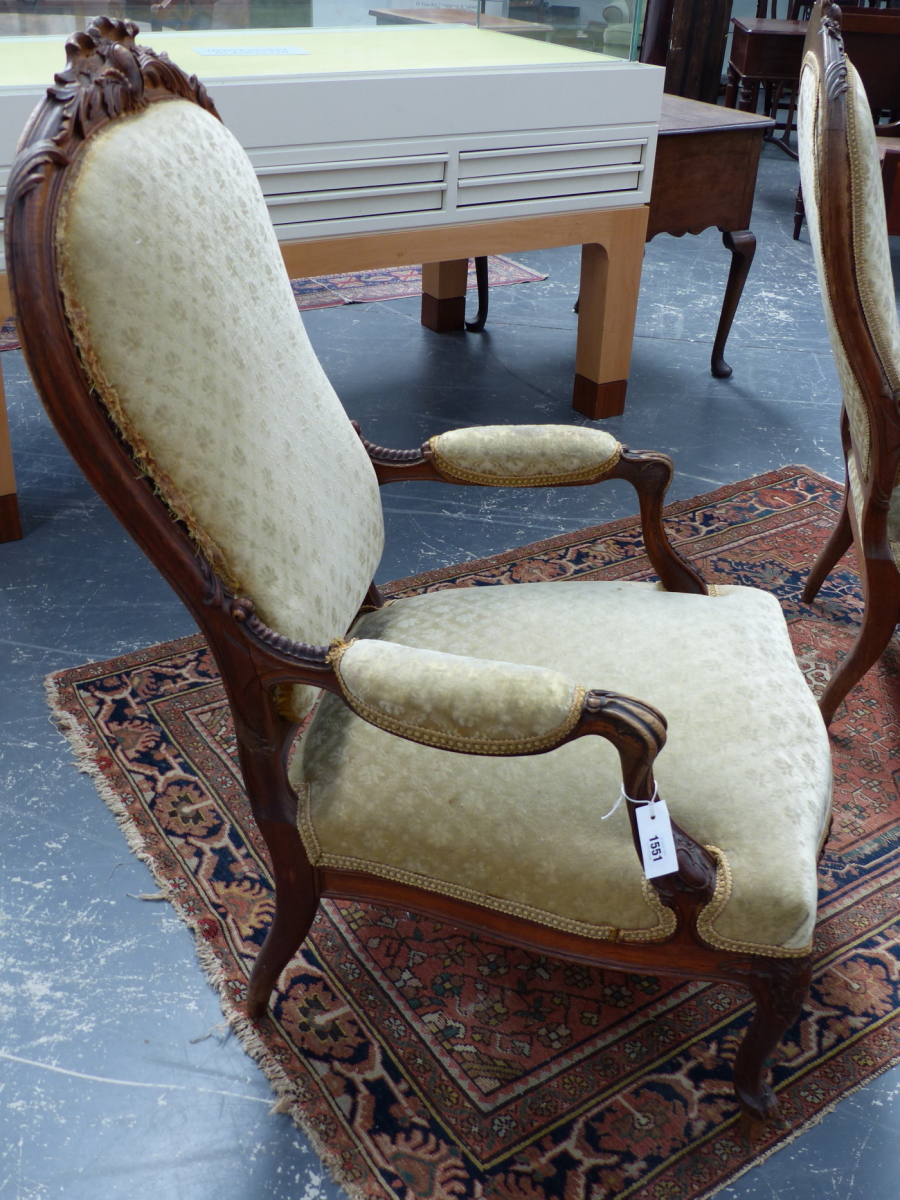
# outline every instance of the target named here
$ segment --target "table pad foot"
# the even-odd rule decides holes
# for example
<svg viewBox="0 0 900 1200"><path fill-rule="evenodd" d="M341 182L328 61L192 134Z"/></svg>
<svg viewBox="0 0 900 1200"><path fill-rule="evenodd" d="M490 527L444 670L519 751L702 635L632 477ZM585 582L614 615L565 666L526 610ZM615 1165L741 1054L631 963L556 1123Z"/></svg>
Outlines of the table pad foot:
<svg viewBox="0 0 900 1200"><path fill-rule="evenodd" d="M10 493L0 497L0 543L22 539L22 533L19 515L18 497L16 493Z"/></svg>
<svg viewBox="0 0 900 1200"><path fill-rule="evenodd" d="M423 291L421 311L421 324L434 332L442 333L464 329L466 299L465 295L439 299Z"/></svg>
<svg viewBox="0 0 900 1200"><path fill-rule="evenodd" d="M622 415L624 411L627 379L598 383L579 374L574 376L574 384L572 405L574 409L594 420Z"/></svg>

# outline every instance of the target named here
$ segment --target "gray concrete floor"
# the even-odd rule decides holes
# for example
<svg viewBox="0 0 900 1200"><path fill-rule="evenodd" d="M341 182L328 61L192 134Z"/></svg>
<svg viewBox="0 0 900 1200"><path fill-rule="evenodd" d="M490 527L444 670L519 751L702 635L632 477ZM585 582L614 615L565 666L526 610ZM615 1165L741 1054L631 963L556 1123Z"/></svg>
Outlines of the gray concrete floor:
<svg viewBox="0 0 900 1200"><path fill-rule="evenodd" d="M130 898L153 889L149 873L133 857L91 782L73 768L69 748L50 723L41 685L45 673L193 632L187 614L82 480L43 415L18 352L3 355L26 537L0 548L3 689L0 693L0 1142L0 1200L208 1200L293 1200L340 1196L287 1116L269 1115L269 1085L236 1042L213 1028L222 1020L217 998L202 977L189 934L167 906ZM660 237L648 247L626 415L605 425L630 445L669 451L678 470L671 498L688 496L794 461L839 478L838 393L807 240L789 240L797 168L775 149L765 149L754 220L760 246L729 346L732 381L712 380L707 365L728 262L715 231L684 240ZM515 421L585 423L570 408L578 253L561 250L521 256L550 275L546 283L495 289L486 334L437 336L420 328L415 300L320 310L305 317L313 341L347 408L374 441L404 447L456 425ZM624 485L542 492L482 491L407 484L385 492L389 545L378 577L384 581L633 512L633 497ZM842 1102L834 1114L720 1194L743 1200L894 1200L899 1193L900 1072L897 1068Z"/></svg>

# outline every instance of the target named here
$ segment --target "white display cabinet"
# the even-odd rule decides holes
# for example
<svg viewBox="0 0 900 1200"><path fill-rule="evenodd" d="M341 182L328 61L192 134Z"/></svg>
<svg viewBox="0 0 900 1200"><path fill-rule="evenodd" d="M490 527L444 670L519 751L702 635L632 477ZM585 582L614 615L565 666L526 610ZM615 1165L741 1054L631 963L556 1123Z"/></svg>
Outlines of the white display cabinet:
<svg viewBox="0 0 900 1200"><path fill-rule="evenodd" d="M205 81L224 121L245 147L256 170L279 238L293 240L642 204L648 202L663 83L663 70L534 40L464 27L416 26L335 30L313 29L146 34L141 37ZM0 39L0 185L5 184L19 132L64 59L61 38Z"/></svg>

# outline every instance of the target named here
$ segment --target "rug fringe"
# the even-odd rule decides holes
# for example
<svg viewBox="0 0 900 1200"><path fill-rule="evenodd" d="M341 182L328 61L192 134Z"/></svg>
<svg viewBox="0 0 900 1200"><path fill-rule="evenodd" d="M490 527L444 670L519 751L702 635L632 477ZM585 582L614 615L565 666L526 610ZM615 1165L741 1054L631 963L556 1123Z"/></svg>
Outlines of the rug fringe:
<svg viewBox="0 0 900 1200"><path fill-rule="evenodd" d="M350 1200L371 1200L371 1192L363 1184L344 1178L339 1158L327 1149L317 1131L305 1118L302 1098L297 1087L274 1059L253 1023L234 1002L228 992L226 976L215 953L205 942L200 925L180 909L178 892L156 871L152 857L146 852L140 830L113 788L107 781L97 760L98 751L83 734L76 717L64 709L60 696L61 679L70 672L66 669L45 676L44 685L52 721L73 748L77 770L92 779L99 795L112 813L132 853L149 868L155 881L180 918L194 935L196 953L205 977L217 993L224 1018L239 1040L243 1050L258 1065L275 1093L275 1099L269 1114L287 1114L307 1138L331 1180L345 1191ZM387 1189L381 1176L376 1175L389 1200L394 1200L394 1194Z"/></svg>

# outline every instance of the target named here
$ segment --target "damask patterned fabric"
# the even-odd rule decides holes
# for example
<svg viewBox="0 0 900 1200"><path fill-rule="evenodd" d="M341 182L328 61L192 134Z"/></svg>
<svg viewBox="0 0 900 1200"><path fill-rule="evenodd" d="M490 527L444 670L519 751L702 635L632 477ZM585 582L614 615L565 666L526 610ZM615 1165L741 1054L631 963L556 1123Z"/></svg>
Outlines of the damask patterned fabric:
<svg viewBox="0 0 900 1200"><path fill-rule="evenodd" d="M504 587L456 588L403 599L359 619L352 632L362 638L555 670L585 687L621 691L657 707L668 720L668 742L657 761L658 785L674 819L699 842L721 848L731 870L733 892L712 926L721 944L800 953L809 945L816 912L816 860L830 808L831 755L822 719L793 655L777 600L758 590L724 586L714 598L663 592L649 583L547 582ZM291 777L301 799L301 833L314 860L336 866L359 866L594 936L659 937L667 926L645 890L624 804L604 822L619 794L622 770L613 746L597 736L531 758L477 758L404 741L359 719L338 697L323 698L292 762Z"/></svg>
<svg viewBox="0 0 900 1200"><path fill-rule="evenodd" d="M240 145L219 121L193 103L178 100L154 104L143 113L113 122L91 142L65 198L57 235L68 315L97 388L151 476L234 589L255 599L261 617L285 636L319 645L345 633L372 580L383 546L382 510L374 471L307 339L256 177ZM296 706L301 714L315 695L299 693Z"/></svg>
<svg viewBox="0 0 900 1200"><path fill-rule="evenodd" d="M620 453L619 442L607 432L590 428L555 425L529 426L480 426L449 431L432 438L429 444L441 469L458 477L501 482L515 479L524 485L569 478L588 478L614 466Z"/></svg>
<svg viewBox="0 0 900 1200"><path fill-rule="evenodd" d="M848 61L847 138L851 177L853 244L857 283L867 323L891 389L900 390L900 335L890 257L880 165L871 113L862 83L854 67ZM813 54L806 57L801 78L798 117L801 178L804 199L825 313L862 481L869 477L870 431L865 405L846 355L831 304L828 278L821 245L819 172L822 150L818 136L819 106L818 66Z"/></svg>
<svg viewBox="0 0 900 1200"><path fill-rule="evenodd" d="M421 649L378 640L356 640L332 659L342 686L355 711L378 726L427 744L490 753L523 752L556 742L574 727L582 708L585 690L556 671Z"/></svg>
<svg viewBox="0 0 900 1200"><path fill-rule="evenodd" d="M864 311L879 357L892 390L900 392L900 330L891 263L880 161L871 113L864 87L856 69L848 62L849 91L847 109L853 204L853 235L857 280Z"/></svg>

